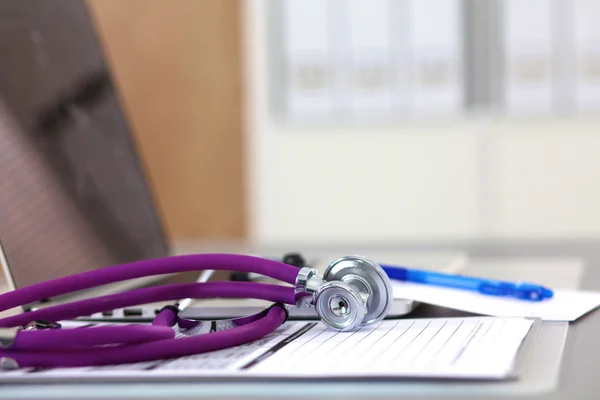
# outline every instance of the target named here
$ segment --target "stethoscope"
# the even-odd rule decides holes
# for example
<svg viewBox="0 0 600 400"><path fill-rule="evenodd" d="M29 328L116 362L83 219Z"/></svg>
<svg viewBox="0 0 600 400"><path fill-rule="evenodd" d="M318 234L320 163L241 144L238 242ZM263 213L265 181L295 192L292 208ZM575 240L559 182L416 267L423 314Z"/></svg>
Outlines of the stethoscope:
<svg viewBox="0 0 600 400"><path fill-rule="evenodd" d="M393 300L392 288L388 276L378 264L359 256L342 257L332 262L320 278L314 268L304 266L300 268L278 261L254 256L234 254L199 254L177 256L147 260L109 267L59 278L22 288L0 295L0 312L38 301L93 287L141 277L204 270L224 270L255 273L281 281L292 286L252 282L216 282L176 284L135 289L128 291L39 309L0 319L0 369L76 367L110 365L143 362L193 355L241 345L261 338L273 332L286 321L288 306L314 307L319 318L329 328L341 331L348 331L379 322L387 315ZM136 324L100 326L64 329L59 322L119 308L164 301L175 301L185 298L202 299L217 298L251 298L272 301L273 305L258 314L229 321L226 329L217 329L209 333L175 338L175 327L189 329L199 322L180 318L178 306L167 306L160 311L149 325Z"/></svg>

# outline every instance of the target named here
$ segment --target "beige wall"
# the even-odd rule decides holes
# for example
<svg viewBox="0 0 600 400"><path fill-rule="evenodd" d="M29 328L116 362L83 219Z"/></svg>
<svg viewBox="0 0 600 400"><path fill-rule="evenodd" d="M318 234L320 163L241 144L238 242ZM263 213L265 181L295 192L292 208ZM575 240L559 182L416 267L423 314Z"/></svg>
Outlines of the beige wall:
<svg viewBox="0 0 600 400"><path fill-rule="evenodd" d="M175 239L216 238L243 238L246 231L243 169L244 159L241 118L241 70L238 2L234 0L89 0L89 4L114 72L115 78L163 213L170 236Z"/></svg>

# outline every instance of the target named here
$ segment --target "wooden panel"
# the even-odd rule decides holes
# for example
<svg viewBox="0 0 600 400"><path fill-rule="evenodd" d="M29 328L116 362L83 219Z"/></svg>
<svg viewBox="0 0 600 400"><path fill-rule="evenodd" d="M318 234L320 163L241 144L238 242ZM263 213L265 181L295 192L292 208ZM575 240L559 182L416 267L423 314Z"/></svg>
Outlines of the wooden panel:
<svg viewBox="0 0 600 400"><path fill-rule="evenodd" d="M95 20L131 123L138 141L141 153L156 191L157 201L162 210L169 235L174 239L217 238L243 238L245 234L245 211L241 109L241 50L239 3L233 0L89 0L88 4Z"/></svg>

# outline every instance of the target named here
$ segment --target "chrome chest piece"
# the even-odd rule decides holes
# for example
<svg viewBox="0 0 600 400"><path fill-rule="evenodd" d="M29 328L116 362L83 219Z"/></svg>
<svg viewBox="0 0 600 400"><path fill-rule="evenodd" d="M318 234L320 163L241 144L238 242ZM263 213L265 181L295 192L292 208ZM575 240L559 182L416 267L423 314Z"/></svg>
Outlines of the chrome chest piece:
<svg viewBox="0 0 600 400"><path fill-rule="evenodd" d="M317 275L314 269L305 267L300 270L296 283L296 293L305 294L299 301L300 306L313 305L320 319L331 328L344 331L354 330L362 326L372 324L382 320L387 315L393 300L393 293L389 278L378 264L358 256L348 256L336 260L330 264L324 273L322 278Z"/></svg>

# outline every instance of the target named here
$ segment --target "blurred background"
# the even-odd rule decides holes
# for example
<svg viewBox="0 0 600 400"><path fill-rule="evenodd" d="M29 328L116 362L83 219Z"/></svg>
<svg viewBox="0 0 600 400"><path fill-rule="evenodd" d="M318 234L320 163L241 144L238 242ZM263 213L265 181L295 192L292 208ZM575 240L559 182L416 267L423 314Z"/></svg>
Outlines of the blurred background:
<svg viewBox="0 0 600 400"><path fill-rule="evenodd" d="M248 183L251 234L261 239L359 241L415 241L493 238L530 239L597 237L600 232L599 191L596 184L600 176L598 127L600 104L600 2L583 0L477 1L459 0L371 1L334 1L246 2L242 11L244 28L243 61L248 166L253 170Z"/></svg>
<svg viewBox="0 0 600 400"><path fill-rule="evenodd" d="M287 1L225 1L97 0L90 3L171 234L178 239L244 237L259 241L424 241L502 237L531 239L599 236L600 232L600 134L600 3L592 0L467 1L461 0Z"/></svg>
<svg viewBox="0 0 600 400"><path fill-rule="evenodd" d="M263 0L88 0L87 5L170 240L183 243L199 240L247 240L255 242L338 242L449 241L495 238L534 240L553 238L594 238L600 236L600 23L600 2L589 0L370 0L297 0L284 2Z"/></svg>

